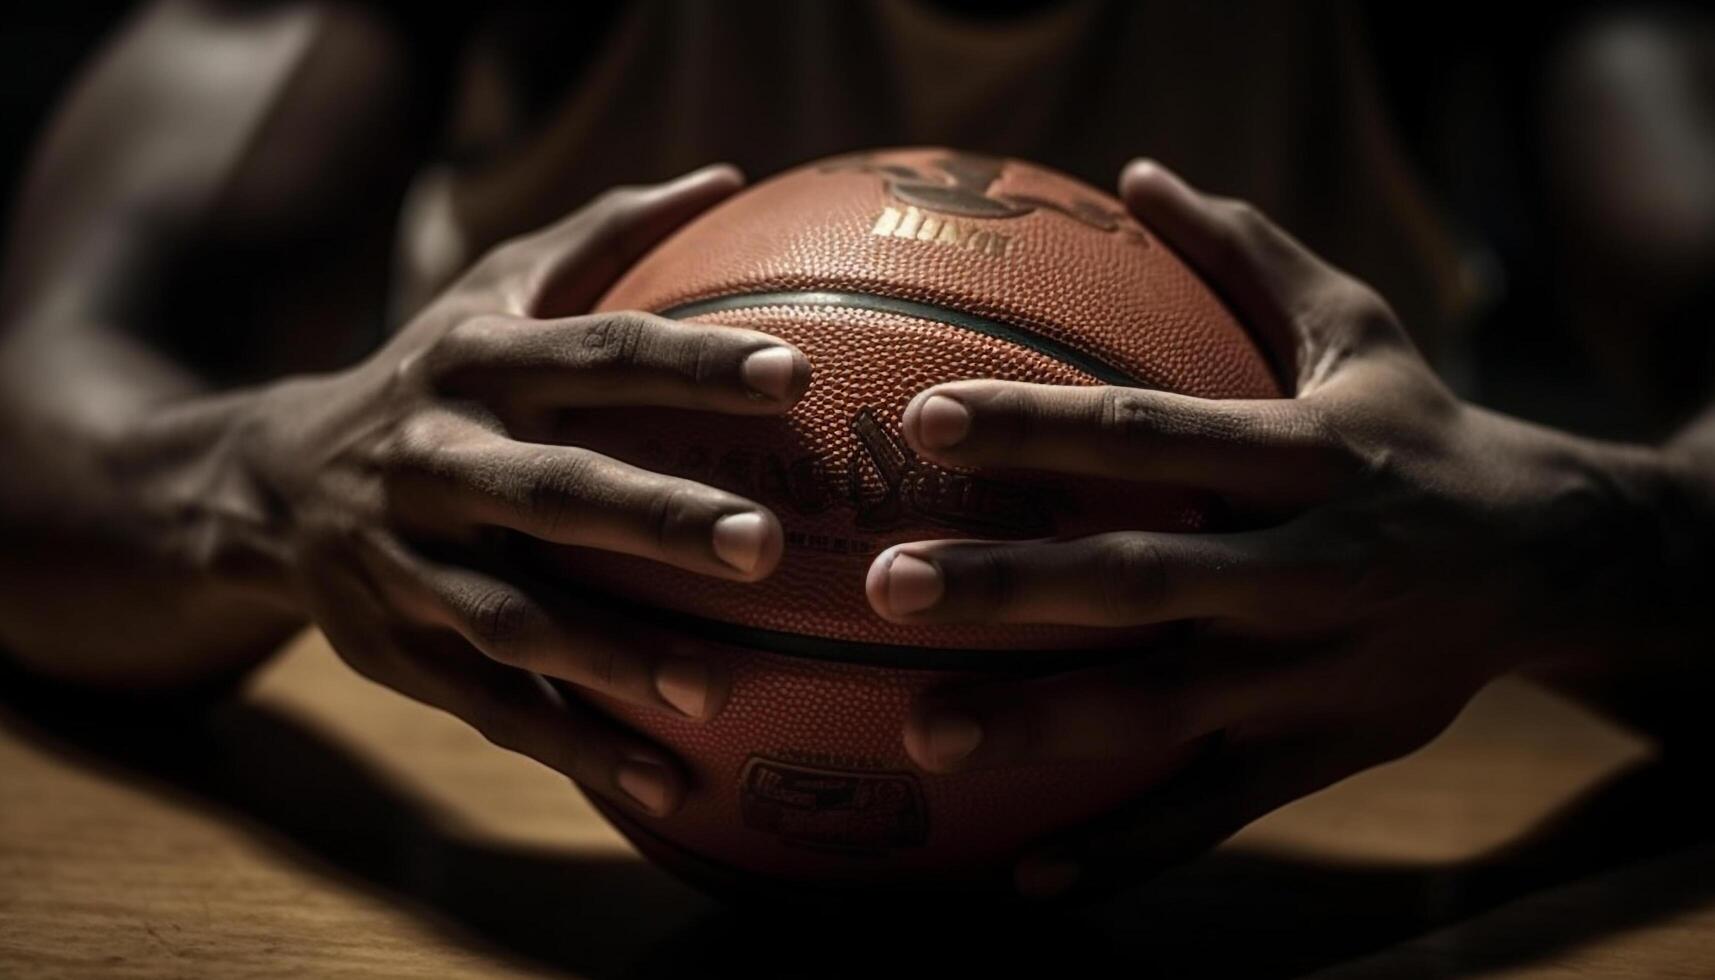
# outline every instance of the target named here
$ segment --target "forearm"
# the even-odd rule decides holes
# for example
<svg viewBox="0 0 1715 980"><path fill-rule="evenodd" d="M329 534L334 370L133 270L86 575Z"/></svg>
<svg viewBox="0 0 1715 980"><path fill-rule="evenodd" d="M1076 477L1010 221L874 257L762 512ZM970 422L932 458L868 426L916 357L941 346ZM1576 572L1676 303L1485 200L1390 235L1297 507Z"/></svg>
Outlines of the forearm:
<svg viewBox="0 0 1715 980"><path fill-rule="evenodd" d="M1683 464L1695 472L1700 472L1709 483L1715 483L1715 404L1712 404L1668 442L1667 449L1681 460Z"/></svg>
<svg viewBox="0 0 1715 980"><path fill-rule="evenodd" d="M1615 606L1614 627L1574 656L1544 658L1530 669L1533 676L1634 727L1659 737L1665 749L1701 752L1711 741L1706 718L1709 699L1715 695L1715 532L1715 413L1712 409L1658 448L1595 446L1592 454L1614 485L1628 489L1612 498L1615 507L1628 513L1617 526L1636 528L1617 567L1611 596L1624 597Z"/></svg>
<svg viewBox="0 0 1715 980"><path fill-rule="evenodd" d="M129 688L187 683L254 663L302 622L279 578L267 493L246 471L242 447L249 406L287 381L257 391L227 390L242 377L275 377L334 366L329 359L284 363L274 351L338 349L341 338L369 332L379 314L378 301L349 285L386 274L374 244L391 238L393 201L430 129L416 102L416 65L386 15L357 8L284 2L230 7L163 0L145 6L92 62L44 132L15 208L0 286L0 648L35 671ZM254 358L237 367L199 360L216 338ZM249 267L208 267L207 255L262 256Z"/></svg>
<svg viewBox="0 0 1715 980"><path fill-rule="evenodd" d="M127 687L178 687L241 670L273 649L302 623L285 598L265 545L269 515L229 452L248 393L211 396L167 362L125 335L90 323L37 321L9 324L0 354L0 451L0 539L0 647L32 671L76 682Z"/></svg>

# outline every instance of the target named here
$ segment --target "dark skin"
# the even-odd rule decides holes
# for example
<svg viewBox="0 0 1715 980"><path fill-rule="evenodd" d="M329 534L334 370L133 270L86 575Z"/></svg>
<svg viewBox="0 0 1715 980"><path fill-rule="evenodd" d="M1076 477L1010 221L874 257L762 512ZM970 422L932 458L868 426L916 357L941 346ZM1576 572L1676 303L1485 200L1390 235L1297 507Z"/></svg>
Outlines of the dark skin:
<svg viewBox="0 0 1715 980"><path fill-rule="evenodd" d="M663 186L616 190L547 229L496 247L426 305L385 345L355 366L219 392L140 340L154 268L172 249L193 256L217 233L222 212L293 207L275 193L344 201L352 188L320 182L372 176L329 166L352 152L342 145L259 146L248 158L214 159L224 141L204 115L198 142L155 151L150 127L113 125L111 109L147 76L165 70L150 58L227 43L247 48L253 93L272 95L296 67L367 27L286 13L259 27L169 5L135 31L66 110L38 171L48 176L98 155L136 160L127 180L92 181L22 221L36 241L121 238L120 259L71 248L41 258L22 252L5 353L9 407L8 530L4 641L26 665L51 676L115 688L170 689L246 668L307 622L316 623L357 671L466 720L498 744L523 752L646 814L669 813L683 796L683 777L670 757L558 696L541 676L699 717L718 709L721 685L706 666L570 600L548 601L496 548L494 530L640 555L713 575L747 579L765 576L780 558L781 528L768 509L720 491L531 438L551 410L642 404L753 414L784 412L808 384L808 361L792 347L758 333L688 325L636 313L538 320L536 309L583 310L647 247L742 184L731 167L710 167ZM54 287L67 280L107 281L126 288L78 290L68 309ZM95 586L112 599L97 618L75 600ZM226 103L248 94L230 79L198 79L192 62L190 82L226 82ZM327 85L327 113L390 109L330 104L344 96ZM294 170L251 177L259 159L277 167L283 155ZM259 121L229 105L234 136ZM196 95L167 88L160 109ZM251 178L263 200L238 200ZM208 201L213 185L239 189Z"/></svg>
<svg viewBox="0 0 1715 980"><path fill-rule="evenodd" d="M1219 735L1219 747L1116 830L1043 851L1020 866L1020 887L1032 894L1071 887L1086 866L1117 876L1208 846L1279 805L1428 743L1490 679L1521 668L1625 658L1640 670L1683 674L1700 667L1711 623L1706 590L1714 496L1706 426L1658 448L1585 440L1460 403L1430 371L1381 297L1319 259L1247 205L1200 194L1157 165L1142 160L1127 168L1120 185L1129 209L1183 254L1294 367L1291 400L1211 401L1152 390L963 381L921 392L904 413L905 438L924 456L958 466L1004 466L1021 459L1044 471L1206 487L1221 494L1256 531L1195 535L1120 532L1073 540L1001 544L945 541L900 545L877 556L868 584L872 607L895 622L1039 622L1112 627L1197 619L1200 633L1189 647L1106 668L940 695L919 703L905 737L911 757L931 771L1167 753Z"/></svg>
<svg viewBox="0 0 1715 980"><path fill-rule="evenodd" d="M254 349L326 350L377 314L378 293L337 287L386 277L385 230L429 139L410 50L361 14L302 8L240 12L168 3L146 11L71 96L41 151L8 249L0 353L0 516L10 545L0 557L0 643L30 670L94 687L167 692L244 672L307 623L320 627L354 670L466 720L499 745L531 756L641 815L671 813L686 792L674 759L546 686L541 677L703 719L719 712L723 683L715 666L686 657L666 638L537 584L496 546L496 530L650 557L702 573L748 580L767 575L781 555L780 524L758 503L546 440L546 413L598 406L656 405L745 414L785 412L810 380L804 357L774 337L629 313L540 318L539 309L585 310L633 257L742 183L731 168L710 167L665 185L617 190L540 231L497 245L414 310L388 341L354 363L202 365L191 355L210 331L254 331ZM868 587L877 613L899 620L1123 624L1193 619L1201 625L1187 645L1099 671L934 695L919 705L903 738L914 760L936 772L1043 759L1147 757L1206 741L1199 763L1108 825L1026 856L1018 880L1034 896L1093 886L1193 854L1277 806L1429 741L1489 679L1518 668L1581 678L1702 676L1710 627L1704 593L1715 548L1715 415L1659 445L1603 444L1462 404L1422 361L1384 301L1243 205L1198 193L1158 166L1139 161L1120 177L1126 206L1203 274L1290 369L1290 399L1219 403L1152 391L962 382L921 392L904 415L905 438L930 459L1203 486L1226 497L1246 531L1194 536L1121 532L1073 541L908 543L877 556ZM255 314L238 323L184 282L235 242L270 261L227 271Z"/></svg>

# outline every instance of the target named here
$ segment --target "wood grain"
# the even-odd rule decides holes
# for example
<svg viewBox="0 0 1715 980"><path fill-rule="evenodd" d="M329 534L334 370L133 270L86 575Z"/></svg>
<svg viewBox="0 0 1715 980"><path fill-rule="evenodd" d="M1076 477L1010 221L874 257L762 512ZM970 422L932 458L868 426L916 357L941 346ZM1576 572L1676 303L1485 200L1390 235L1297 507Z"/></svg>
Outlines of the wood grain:
<svg viewBox="0 0 1715 980"><path fill-rule="evenodd" d="M571 976L846 975L997 968L1086 975L1402 977L1715 977L1715 844L1701 843L1711 814L1687 779L1654 763L1647 743L1523 682L1506 680L1488 689L1438 742L1407 760L1369 772L1272 815L1214 854L1110 902L1068 914L1028 913L1004 924L978 909L904 931L845 918L800 921L718 906L639 860L560 776L494 749L461 724L359 679L309 634L254 679L244 697L204 716L76 706L9 684L0 720L0 976Z"/></svg>

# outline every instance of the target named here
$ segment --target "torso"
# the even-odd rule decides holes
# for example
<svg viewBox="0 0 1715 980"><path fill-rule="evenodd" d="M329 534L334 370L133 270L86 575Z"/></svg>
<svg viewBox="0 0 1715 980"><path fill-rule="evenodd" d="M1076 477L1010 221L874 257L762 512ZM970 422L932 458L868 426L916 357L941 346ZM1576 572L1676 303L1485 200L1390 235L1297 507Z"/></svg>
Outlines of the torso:
<svg viewBox="0 0 1715 980"><path fill-rule="evenodd" d="M813 158L865 147L930 143L1037 160L1107 189L1127 159L1153 155L1210 190L1252 200L1328 256L1375 283L1423 327L1447 317L1457 304L1450 247L1389 140L1350 13L1336 4L1180 5L1089 0L1039 5L1003 19L975 19L914 0L886 0L873 4L806 4L775 0L719 8L683 0L642 0L609 14L533 8L487 15L463 47L444 162L423 171L407 204L400 241L408 244L400 305L419 303L490 244L553 220L612 185L664 179L714 160L731 160L756 179Z"/></svg>

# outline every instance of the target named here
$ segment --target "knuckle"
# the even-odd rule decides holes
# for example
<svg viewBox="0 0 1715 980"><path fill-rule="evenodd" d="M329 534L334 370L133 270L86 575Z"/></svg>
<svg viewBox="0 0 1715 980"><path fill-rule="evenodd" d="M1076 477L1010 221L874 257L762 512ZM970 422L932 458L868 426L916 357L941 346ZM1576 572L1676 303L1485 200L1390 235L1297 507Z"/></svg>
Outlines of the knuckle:
<svg viewBox="0 0 1715 980"><path fill-rule="evenodd" d="M530 234L509 238L491 246L477 259L465 277L465 282L478 287L489 287L519 274L520 270L528 267L536 248L536 235Z"/></svg>
<svg viewBox="0 0 1715 980"><path fill-rule="evenodd" d="M648 524L655 546L663 553L669 550L674 542L686 536L685 531L706 523L707 510L703 505L702 496L686 484L674 481L651 490L650 496Z"/></svg>
<svg viewBox="0 0 1715 980"><path fill-rule="evenodd" d="M313 567L340 567L350 562L368 543L371 524L367 517L356 514L322 514L307 522L293 546L294 552L300 562ZM378 592L365 582L366 597Z"/></svg>
<svg viewBox="0 0 1715 980"><path fill-rule="evenodd" d="M604 191L593 200L587 212L591 220L591 237L597 240L606 240L617 236L625 230L645 198L648 189L640 185L617 185Z"/></svg>
<svg viewBox="0 0 1715 980"><path fill-rule="evenodd" d="M1014 555L1007 548L977 548L966 568L967 588L971 591L972 597L988 609L1004 609L1013 605L1018 599L1018 574ZM956 566L948 569L949 579L960 569Z"/></svg>
<svg viewBox="0 0 1715 980"><path fill-rule="evenodd" d="M1268 219L1250 201L1234 198L1223 198L1218 200L1216 207L1227 235L1231 237L1232 243L1236 245L1255 241L1260 233L1269 226Z"/></svg>
<svg viewBox="0 0 1715 980"><path fill-rule="evenodd" d="M1323 405L1306 403L1300 405L1286 425L1289 429L1291 441L1305 447L1308 453L1321 457L1320 462L1336 471L1361 469L1366 455L1357 438L1336 414Z"/></svg>
<svg viewBox="0 0 1715 980"><path fill-rule="evenodd" d="M1385 447L1376 447L1361 426L1354 427L1338 412L1327 405L1307 400L1300 400L1291 404L1289 413L1270 431L1282 444L1292 450L1294 457L1305 471L1324 475L1335 487L1363 483L1386 475L1392 468L1391 455Z"/></svg>
<svg viewBox="0 0 1715 980"><path fill-rule="evenodd" d="M1615 525L1614 515L1628 515L1638 512L1620 480L1611 475L1589 467L1564 467L1547 480L1541 493L1542 509L1547 526L1562 528L1606 529Z"/></svg>
<svg viewBox="0 0 1715 980"><path fill-rule="evenodd" d="M1358 349L1393 343L1404 339L1396 315L1385 299L1370 286L1343 273L1335 273L1329 283L1321 292L1313 315L1322 334L1331 337L1344 337L1351 346Z"/></svg>
<svg viewBox="0 0 1715 980"><path fill-rule="evenodd" d="M573 450L550 455L540 464L538 477L528 483L525 493L525 504L551 534L568 530L574 525L583 509L580 504L596 495L603 481L603 468L594 454Z"/></svg>
<svg viewBox="0 0 1715 980"><path fill-rule="evenodd" d="M410 415L397 424L390 439L385 442L383 454L387 467L392 470L410 473L431 472L439 469L443 448L448 440L443 422L431 413L418 412Z"/></svg>
<svg viewBox="0 0 1715 980"><path fill-rule="evenodd" d="M1154 416L1149 401L1137 392L1123 387L1112 386L1103 389L1097 400L1098 426L1112 444L1122 448L1134 448L1154 431Z"/></svg>
<svg viewBox="0 0 1715 980"><path fill-rule="evenodd" d="M687 381L697 386L708 384L721 373L720 364L724 359L722 354L729 349L729 345L721 343L727 338L718 336L712 329L697 329L683 357L675 360L675 366Z"/></svg>
<svg viewBox="0 0 1715 980"><path fill-rule="evenodd" d="M516 329L514 324L502 317L485 314L478 314L461 319L438 338L421 359L428 378L439 382L473 366L492 359L496 351Z"/></svg>
<svg viewBox="0 0 1715 980"><path fill-rule="evenodd" d="M1106 537L1098 546L1094 568L1097 574L1096 593L1099 610L1108 621L1118 625L1136 622L1139 617L1163 604L1168 590L1167 567L1158 545L1145 536L1123 534Z"/></svg>
<svg viewBox="0 0 1715 980"><path fill-rule="evenodd" d="M483 651L497 661L521 667L525 659L526 642L534 617L528 602L512 591L502 588L495 588L480 593L471 600L469 612L470 628L480 640Z"/></svg>
<svg viewBox="0 0 1715 980"><path fill-rule="evenodd" d="M578 338L577 362L580 369L597 373L625 368L636 362L653 325L646 315L633 311L593 316Z"/></svg>
<svg viewBox="0 0 1715 980"><path fill-rule="evenodd" d="M1336 467L1340 467L1352 485L1364 488L1381 495L1400 485L1403 463L1400 450L1387 442L1377 442L1342 432L1339 443L1330 452Z"/></svg>
<svg viewBox="0 0 1715 980"><path fill-rule="evenodd" d="M602 642L586 652L585 665L590 685L595 691L612 692L616 686L620 657L618 651L611 645Z"/></svg>
<svg viewBox="0 0 1715 980"><path fill-rule="evenodd" d="M977 428L978 435L997 449L1014 450L1023 448L1035 442L1040 432L1045 408L1035 393L1018 386L1004 384L995 388L976 387L968 390L977 397L966 399L965 404L979 416L981 421Z"/></svg>
<svg viewBox="0 0 1715 980"><path fill-rule="evenodd" d="M1408 555L1402 556L1384 524L1361 514L1332 514L1302 522L1295 537L1299 558L1293 566L1282 570L1298 581L1300 589L1286 590L1298 595L1308 591L1322 597L1313 610L1301 608L1294 613L1301 618L1350 618L1365 615L1368 611L1403 600L1419 582Z"/></svg>
<svg viewBox="0 0 1715 980"><path fill-rule="evenodd" d="M1254 234L1268 223L1260 210L1247 200L1232 198L1223 198L1218 201L1218 206L1225 217L1228 224L1232 226L1236 232L1246 235Z"/></svg>
<svg viewBox="0 0 1715 980"><path fill-rule="evenodd" d="M1296 434L1300 441L1313 445L1341 446L1345 444L1344 429L1335 414L1325 405L1310 401L1299 401L1294 404L1291 416L1284 424Z"/></svg>
<svg viewBox="0 0 1715 980"><path fill-rule="evenodd" d="M388 382L388 390L390 394L416 395L426 392L434 388L442 371L437 354L438 343L423 349L410 351L401 356L393 366Z"/></svg>
<svg viewBox="0 0 1715 980"><path fill-rule="evenodd" d="M1215 217L1213 243L1216 262L1229 269L1239 268L1246 264L1246 260L1264 240L1272 225L1259 209L1247 201L1230 198L1218 198L1212 203Z"/></svg>
<svg viewBox="0 0 1715 980"><path fill-rule="evenodd" d="M1388 303L1377 291L1361 281L1343 273L1337 275L1329 289L1329 304L1344 313L1349 320L1374 320L1391 318L1392 312Z"/></svg>
<svg viewBox="0 0 1715 980"><path fill-rule="evenodd" d="M1387 498L1398 485L1400 466L1399 454L1392 448L1384 445L1373 445L1361 440L1345 437L1338 444L1323 451L1326 472L1331 473L1334 489L1348 492L1365 492Z"/></svg>
<svg viewBox="0 0 1715 980"><path fill-rule="evenodd" d="M647 191L645 185L633 184L622 184L612 186L599 194L592 203L593 210L599 214L605 215L609 214L622 215L634 208Z"/></svg>

